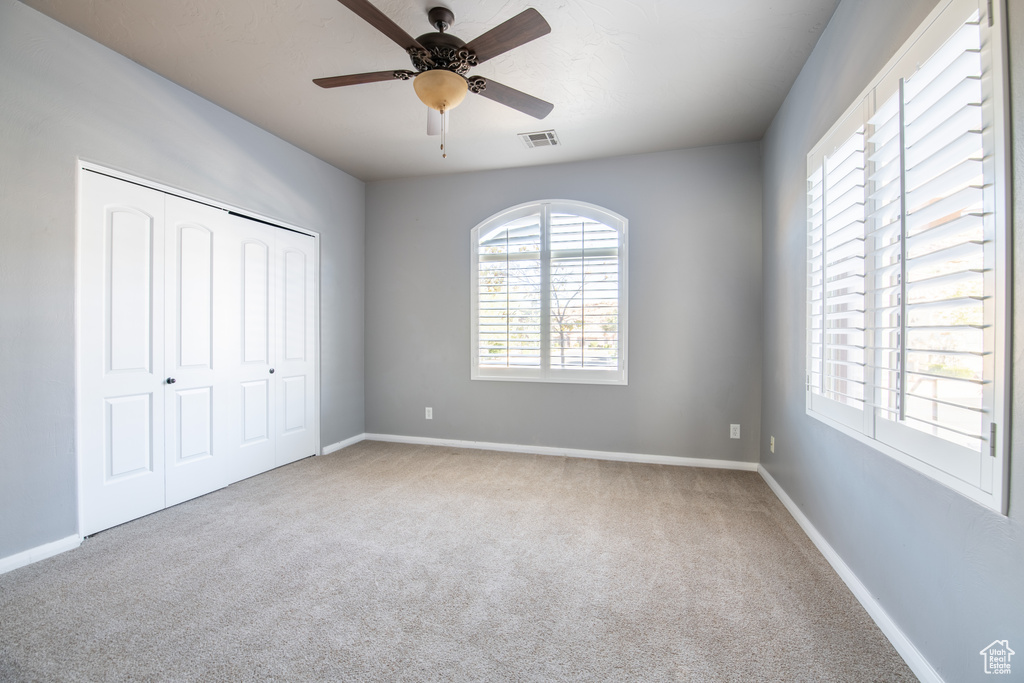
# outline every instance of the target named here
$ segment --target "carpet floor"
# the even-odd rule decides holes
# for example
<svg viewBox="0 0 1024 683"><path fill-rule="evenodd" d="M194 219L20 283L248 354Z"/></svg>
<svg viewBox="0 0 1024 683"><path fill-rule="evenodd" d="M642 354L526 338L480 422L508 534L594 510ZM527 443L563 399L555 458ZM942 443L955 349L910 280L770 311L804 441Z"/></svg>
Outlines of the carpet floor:
<svg viewBox="0 0 1024 683"><path fill-rule="evenodd" d="M614 462L372 442L362 442L331 455L306 459L88 538L79 548L0 576L0 681L913 681L914 675L757 473Z"/></svg>

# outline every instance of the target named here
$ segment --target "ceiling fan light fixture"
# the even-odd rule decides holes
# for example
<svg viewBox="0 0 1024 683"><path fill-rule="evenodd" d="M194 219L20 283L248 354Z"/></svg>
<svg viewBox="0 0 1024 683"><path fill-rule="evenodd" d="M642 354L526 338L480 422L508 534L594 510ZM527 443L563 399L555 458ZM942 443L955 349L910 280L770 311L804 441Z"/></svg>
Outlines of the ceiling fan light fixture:
<svg viewBox="0 0 1024 683"><path fill-rule="evenodd" d="M451 71L443 69L433 69L419 73L413 81L415 91L420 100L429 107L440 112L445 112L459 105L464 99L468 91L468 84L465 78Z"/></svg>

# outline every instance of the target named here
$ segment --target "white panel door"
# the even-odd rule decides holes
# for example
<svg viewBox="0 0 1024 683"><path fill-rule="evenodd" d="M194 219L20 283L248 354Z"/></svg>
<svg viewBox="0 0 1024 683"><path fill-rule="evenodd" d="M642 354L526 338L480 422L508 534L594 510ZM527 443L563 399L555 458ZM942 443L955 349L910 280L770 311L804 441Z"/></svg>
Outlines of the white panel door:
<svg viewBox="0 0 1024 683"><path fill-rule="evenodd" d="M81 172L79 271L79 410L80 533L88 535L318 452L319 442L317 391L317 241L311 236L230 215L225 211L88 171Z"/></svg>
<svg viewBox="0 0 1024 683"><path fill-rule="evenodd" d="M164 508L164 386L163 382L164 306L164 194L92 173L82 173L80 190L79 289L79 376L78 449L80 485L80 533L87 535Z"/></svg>
<svg viewBox="0 0 1024 683"><path fill-rule="evenodd" d="M275 371L277 400L276 419L276 464L281 465L316 454L319 446L316 398L316 270L316 240L311 236L283 229L276 231L276 299L277 347Z"/></svg>
<svg viewBox="0 0 1024 683"><path fill-rule="evenodd" d="M166 506L174 505L227 485L237 429L229 403L231 316L236 313L236 299L231 283L234 229L226 211L167 195L166 202L166 332L164 371L166 377L165 430Z"/></svg>
<svg viewBox="0 0 1024 683"><path fill-rule="evenodd" d="M274 356L276 340L274 332L274 244L276 229L238 217L230 217L235 226L231 247L232 259L230 274L231 295L238 303L234 312L225 317L231 327L228 344L230 376L226 398L231 407L235 427L232 431L232 461L229 471L229 481L238 481L275 467L275 387L272 361Z"/></svg>

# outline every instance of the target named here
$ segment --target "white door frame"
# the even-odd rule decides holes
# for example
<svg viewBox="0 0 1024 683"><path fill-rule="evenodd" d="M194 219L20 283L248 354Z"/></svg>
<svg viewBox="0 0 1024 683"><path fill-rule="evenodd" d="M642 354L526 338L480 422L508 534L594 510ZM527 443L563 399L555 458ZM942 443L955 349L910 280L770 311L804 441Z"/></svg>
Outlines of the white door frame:
<svg viewBox="0 0 1024 683"><path fill-rule="evenodd" d="M175 187L170 185L78 158L76 168L75 284L75 363L76 367L75 402L76 435L75 439L76 463L77 524L79 537L82 531L83 507L82 485L83 447L80 430L82 398L81 365L80 361L82 332L82 251L82 226L81 222L82 188L81 178L83 173L92 172L111 177L185 199L221 209L274 227L308 235L315 239L314 265L315 269L314 288L314 393L316 404L313 414L316 437L316 456L322 453L320 426L321 385L320 368L321 331L320 320L320 234L314 231Z"/></svg>

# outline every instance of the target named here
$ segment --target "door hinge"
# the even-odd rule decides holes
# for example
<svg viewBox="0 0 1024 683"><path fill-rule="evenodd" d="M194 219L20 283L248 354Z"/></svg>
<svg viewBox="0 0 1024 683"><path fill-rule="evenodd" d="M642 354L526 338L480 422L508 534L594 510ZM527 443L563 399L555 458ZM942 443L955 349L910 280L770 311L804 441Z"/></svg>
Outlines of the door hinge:
<svg viewBox="0 0 1024 683"><path fill-rule="evenodd" d="M989 452L991 457L996 457L996 440L997 424L993 422L990 423L989 446Z"/></svg>
<svg viewBox="0 0 1024 683"><path fill-rule="evenodd" d="M987 5L988 25L990 28L994 26L994 21L993 10L994 0L988 0Z"/></svg>

